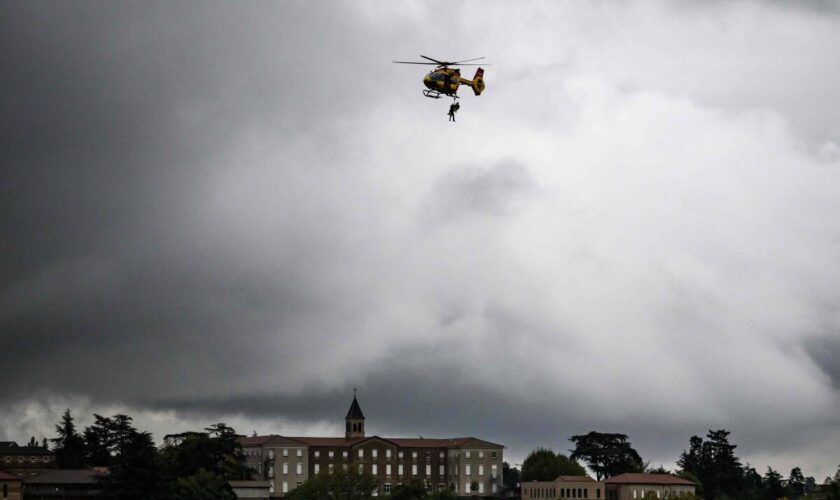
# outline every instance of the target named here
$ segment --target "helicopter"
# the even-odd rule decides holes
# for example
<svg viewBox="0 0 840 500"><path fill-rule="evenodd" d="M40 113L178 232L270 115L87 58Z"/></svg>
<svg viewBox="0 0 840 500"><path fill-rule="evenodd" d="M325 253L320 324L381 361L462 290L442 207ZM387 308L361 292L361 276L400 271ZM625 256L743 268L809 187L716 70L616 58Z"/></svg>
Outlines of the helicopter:
<svg viewBox="0 0 840 500"><path fill-rule="evenodd" d="M459 69L450 66L480 66L479 64L464 64L483 59L484 57L452 62L437 60L420 54L422 58L432 62L404 61L393 61L394 63L403 64L433 65L438 66L424 77L423 82L427 88L423 90L423 95L430 98L438 99L444 95L458 99L457 90L461 84L467 85L472 88L476 96L480 95L485 88L483 77L484 72L483 68L479 67L474 76L473 80L468 80L461 77Z"/></svg>

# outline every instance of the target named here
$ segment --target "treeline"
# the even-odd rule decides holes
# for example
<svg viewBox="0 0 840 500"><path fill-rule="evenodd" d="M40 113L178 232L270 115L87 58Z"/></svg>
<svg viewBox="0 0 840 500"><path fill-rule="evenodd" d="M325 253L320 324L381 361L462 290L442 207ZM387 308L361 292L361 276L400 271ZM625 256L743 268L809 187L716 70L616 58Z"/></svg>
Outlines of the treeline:
<svg viewBox="0 0 840 500"><path fill-rule="evenodd" d="M107 467L109 472L100 476L104 497L129 500L174 500L235 499L227 480L250 479L250 472L234 429L222 423L213 425L200 432L189 432L165 437L162 446L156 447L150 433L137 430L133 425L131 417L119 414L109 417L94 414L94 423L78 432L71 411L67 409L56 427L57 437L51 440L58 467L68 469Z"/></svg>
<svg viewBox="0 0 840 500"><path fill-rule="evenodd" d="M625 473L660 473L676 475L695 482L697 496L707 500L754 500L801 499L840 500L840 465L833 477L827 477L820 486L813 477L805 477L800 467L794 467L786 478L769 466L763 476L748 464L743 464L734 452L737 446L729 442L729 432L725 430L710 430L705 439L697 436L691 436L689 446L676 461L678 469L673 472L660 466L653 468L643 460L624 434L592 432L584 435L575 435L570 438L574 446L569 456L544 448L533 450L523 462L521 471L514 468L506 469L505 484L509 484L507 476L521 477L521 481L550 481L561 475L584 475L585 471L578 461L582 462L601 480Z"/></svg>

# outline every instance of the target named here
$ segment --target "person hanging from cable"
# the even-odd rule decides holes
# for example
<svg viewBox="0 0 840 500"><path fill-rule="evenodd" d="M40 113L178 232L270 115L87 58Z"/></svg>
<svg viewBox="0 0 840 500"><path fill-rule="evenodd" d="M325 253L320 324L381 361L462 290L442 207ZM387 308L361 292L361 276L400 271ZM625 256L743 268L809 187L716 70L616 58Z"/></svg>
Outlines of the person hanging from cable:
<svg viewBox="0 0 840 500"><path fill-rule="evenodd" d="M449 118L449 121L455 122L455 113L459 110L460 106L458 102L457 101L450 105L450 106L448 114Z"/></svg>

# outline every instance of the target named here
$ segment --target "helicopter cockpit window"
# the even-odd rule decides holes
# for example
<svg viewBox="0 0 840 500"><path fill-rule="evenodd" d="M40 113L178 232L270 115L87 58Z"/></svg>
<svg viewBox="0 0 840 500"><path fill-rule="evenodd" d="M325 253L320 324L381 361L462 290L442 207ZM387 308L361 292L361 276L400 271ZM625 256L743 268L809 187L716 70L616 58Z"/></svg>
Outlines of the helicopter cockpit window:
<svg viewBox="0 0 840 500"><path fill-rule="evenodd" d="M431 79L434 80L442 80L444 79L444 75L442 73L438 73L436 72L431 74Z"/></svg>

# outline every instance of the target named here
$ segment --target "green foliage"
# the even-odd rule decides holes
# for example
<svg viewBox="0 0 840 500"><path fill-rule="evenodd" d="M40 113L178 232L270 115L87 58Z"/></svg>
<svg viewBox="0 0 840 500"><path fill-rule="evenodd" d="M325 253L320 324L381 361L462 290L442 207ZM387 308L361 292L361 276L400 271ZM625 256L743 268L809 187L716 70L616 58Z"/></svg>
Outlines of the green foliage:
<svg viewBox="0 0 840 500"><path fill-rule="evenodd" d="M204 500L208 499L221 500L235 500L236 496L230 487L226 479L217 474L202 469L192 475L178 479L168 487L167 491L161 495L161 500Z"/></svg>
<svg viewBox="0 0 840 500"><path fill-rule="evenodd" d="M521 477L520 470L515 467L510 467L507 461L502 463L502 487L501 492L502 496L518 496L520 487Z"/></svg>
<svg viewBox="0 0 840 500"><path fill-rule="evenodd" d="M615 433L601 433L592 431L585 435L574 435L569 439L576 445L570 457L573 460L581 459L596 475L598 480L604 479L628 472L643 472L645 465L640 456L632 447L627 435Z"/></svg>
<svg viewBox="0 0 840 500"><path fill-rule="evenodd" d="M734 452L736 445L729 444L728 439L729 432L725 430L709 431L706 441L696 435L691 437L689 450L683 452L677 463L683 472L687 472L697 477L702 484L703 497L709 500L726 497L742 498L743 488L744 469Z"/></svg>
<svg viewBox="0 0 840 500"><path fill-rule="evenodd" d="M427 498L425 483L422 480L416 479L398 486L394 489L389 497L392 500L421 500Z"/></svg>
<svg viewBox="0 0 840 500"><path fill-rule="evenodd" d="M378 485L375 477L366 473L360 473L354 468L343 469L338 467L333 473L321 474L304 482L301 486L291 491L286 497L291 500L366 500L372 497L372 492Z"/></svg>
<svg viewBox="0 0 840 500"><path fill-rule="evenodd" d="M562 454L555 454L551 449L543 448L539 448L532 451L526 458L522 466L521 481L552 481L560 475L586 475L585 469L576 462Z"/></svg>
<svg viewBox="0 0 840 500"><path fill-rule="evenodd" d="M63 415L60 424L56 425L57 438L51 440L54 444L53 450L56 455L56 461L59 468L64 469L74 469L83 468L85 464L85 446L83 438L77 432L71 412L68 408ZM34 442L34 436L31 441Z"/></svg>

